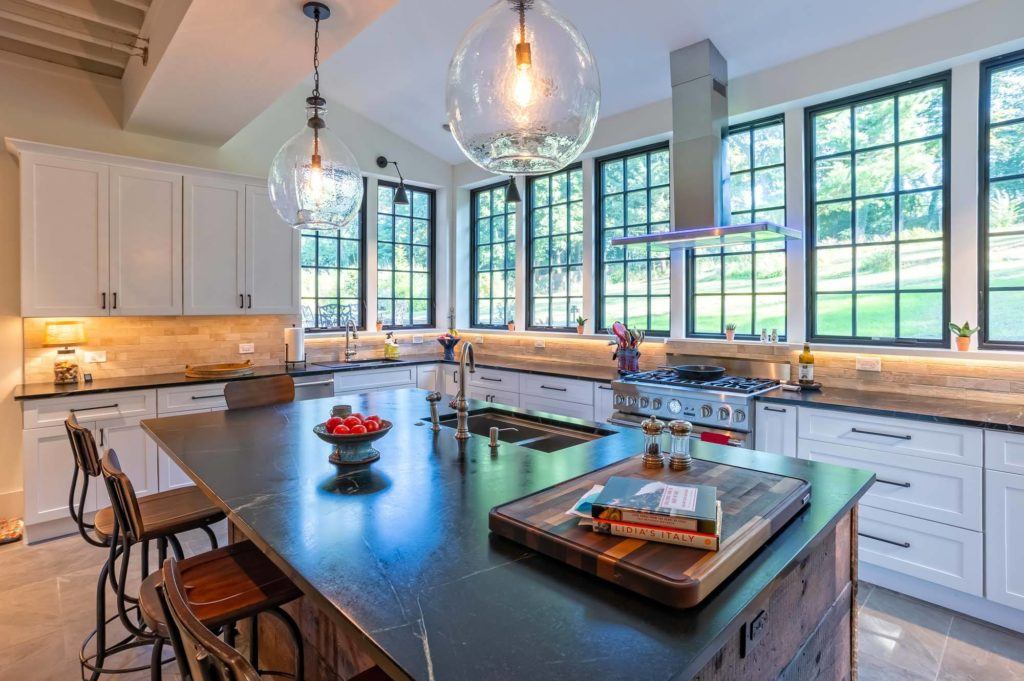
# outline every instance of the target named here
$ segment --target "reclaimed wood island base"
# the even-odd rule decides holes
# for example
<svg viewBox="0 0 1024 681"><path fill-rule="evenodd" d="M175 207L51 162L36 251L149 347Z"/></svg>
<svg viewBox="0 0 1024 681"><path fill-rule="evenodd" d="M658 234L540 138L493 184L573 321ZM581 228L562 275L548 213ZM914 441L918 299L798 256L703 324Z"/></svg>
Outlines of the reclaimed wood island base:
<svg viewBox="0 0 1024 681"><path fill-rule="evenodd" d="M694 457L806 480L812 488L812 502L695 608L674 610L489 532L488 511L498 506L621 460L642 450L642 433L628 429L550 454L504 444L493 454L483 436L457 442L449 428L436 433L415 424L429 413L425 391L409 389L256 408L143 420L143 427L228 517L234 535L249 538L294 581L305 596L290 605L306 641L307 681L343 681L375 664L396 680L567 681L571 679L630 681L654 679L838 681L855 678L856 504L874 480L869 472L701 442L693 446ZM382 459L367 468L339 469L327 462L328 451L311 431L339 401L351 404L355 411L378 414L396 424L379 444ZM293 651L268 617L259 634L262 669L289 669ZM493 404L470 402L472 411L495 409ZM597 425L558 418L559 422L589 428Z"/></svg>

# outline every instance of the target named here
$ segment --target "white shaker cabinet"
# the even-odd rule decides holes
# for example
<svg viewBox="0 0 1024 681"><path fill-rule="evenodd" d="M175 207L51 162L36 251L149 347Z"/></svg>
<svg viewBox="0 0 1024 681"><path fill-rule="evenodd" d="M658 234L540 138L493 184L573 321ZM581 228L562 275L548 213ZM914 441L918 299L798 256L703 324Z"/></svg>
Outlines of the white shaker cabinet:
<svg viewBox="0 0 1024 681"><path fill-rule="evenodd" d="M441 380L441 370L440 365L434 364L429 365L421 365L417 367L417 387L421 389L432 391L438 391Z"/></svg>
<svg viewBox="0 0 1024 681"><path fill-rule="evenodd" d="M57 521L69 518L68 511L69 490L75 468L74 461L67 433L63 425L23 430L24 504L25 508L24 517L28 542L51 537L69 530L70 526L58 532L38 537L32 526L50 521ZM91 512L97 509L97 497L106 500L106 492L101 479L90 479L88 493L84 511ZM81 490L80 485L75 492L76 504ZM80 476L79 485L83 484Z"/></svg>
<svg viewBox="0 0 1024 681"><path fill-rule="evenodd" d="M300 307L300 232L282 221L271 204L268 188L249 185L245 189L246 210L245 215L246 312L250 314L296 314Z"/></svg>
<svg viewBox="0 0 1024 681"><path fill-rule="evenodd" d="M246 186L244 182L230 178L206 176L184 176L184 236L183 241L184 315L219 315L244 314L246 277L245 264L245 216Z"/></svg>
<svg viewBox="0 0 1024 681"><path fill-rule="evenodd" d="M797 408L794 406L757 402L755 412L755 450L797 457Z"/></svg>
<svg viewBox="0 0 1024 681"><path fill-rule="evenodd" d="M122 468L132 482L136 495L141 497L159 491L158 458L158 447L142 428L138 417L99 420L89 425L102 452L111 449L115 451ZM105 488L98 490L97 506L101 508L110 505ZM103 486L102 480L97 481Z"/></svg>
<svg viewBox="0 0 1024 681"><path fill-rule="evenodd" d="M109 253L109 167L103 164L73 159L25 153L20 156L21 252L21 314L27 317L58 316L104 316L108 314Z"/></svg>
<svg viewBox="0 0 1024 681"><path fill-rule="evenodd" d="M985 545L986 595L988 599L1015 608L1024 609L1024 510L1024 476L988 469L985 473Z"/></svg>
<svg viewBox="0 0 1024 681"><path fill-rule="evenodd" d="M109 239L110 261L109 306L110 314L123 316L178 315L182 314L182 175L173 173L112 166L110 170L110 190Z"/></svg>
<svg viewBox="0 0 1024 681"><path fill-rule="evenodd" d="M594 384L594 395L593 399L594 409L594 413L593 420L603 422L610 418L615 410L613 399L614 395L611 385L598 382Z"/></svg>

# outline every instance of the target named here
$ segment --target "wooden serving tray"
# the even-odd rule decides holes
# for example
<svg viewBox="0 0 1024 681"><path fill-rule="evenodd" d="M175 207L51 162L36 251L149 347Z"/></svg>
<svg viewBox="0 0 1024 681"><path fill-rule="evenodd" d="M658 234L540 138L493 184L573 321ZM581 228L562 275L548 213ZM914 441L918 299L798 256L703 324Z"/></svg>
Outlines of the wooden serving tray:
<svg viewBox="0 0 1024 681"><path fill-rule="evenodd" d="M187 365L185 373L186 377L198 378L232 378L250 375L254 372L254 366L251 360L237 363L226 363L203 365Z"/></svg>
<svg viewBox="0 0 1024 681"><path fill-rule="evenodd" d="M675 608L690 608L704 599L810 502L810 484L803 480L695 458L691 470L644 469L638 455L495 508L489 514L489 530L584 571ZM595 484L604 484L614 475L659 480L672 483L691 483L715 486L722 506L723 524L720 549L716 552L602 534L578 525L579 518L564 514Z"/></svg>

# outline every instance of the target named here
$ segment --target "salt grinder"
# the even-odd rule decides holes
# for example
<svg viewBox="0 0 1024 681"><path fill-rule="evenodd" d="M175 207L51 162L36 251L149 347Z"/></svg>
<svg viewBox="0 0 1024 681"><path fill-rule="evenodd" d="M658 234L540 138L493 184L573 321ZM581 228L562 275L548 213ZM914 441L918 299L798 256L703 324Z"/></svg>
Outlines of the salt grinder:
<svg viewBox="0 0 1024 681"><path fill-rule="evenodd" d="M692 459L689 452L690 446L690 438L693 428L691 422L680 420L673 420L668 425L670 436L670 449L669 466L672 471L684 471L692 468Z"/></svg>
<svg viewBox="0 0 1024 681"><path fill-rule="evenodd" d="M644 434L644 443L643 468L660 468L664 467L665 459L661 452L661 438L664 428L664 423L653 415L641 422L641 428Z"/></svg>

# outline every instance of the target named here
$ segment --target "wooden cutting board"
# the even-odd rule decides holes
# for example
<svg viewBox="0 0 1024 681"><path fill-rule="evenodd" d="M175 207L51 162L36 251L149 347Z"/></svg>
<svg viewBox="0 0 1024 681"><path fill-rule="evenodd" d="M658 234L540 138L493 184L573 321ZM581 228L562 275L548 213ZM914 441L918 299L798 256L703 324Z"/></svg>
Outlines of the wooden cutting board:
<svg viewBox="0 0 1024 681"><path fill-rule="evenodd" d="M668 469L644 469L638 455L492 509L488 518L491 531L596 576L675 608L686 608L696 606L810 502L810 485L804 480L698 459L689 471L679 472ZM605 483L614 475L658 480L679 484L693 483L715 486L724 517L720 549L716 552L594 533L589 527L579 527L577 517L564 514L592 485Z"/></svg>

